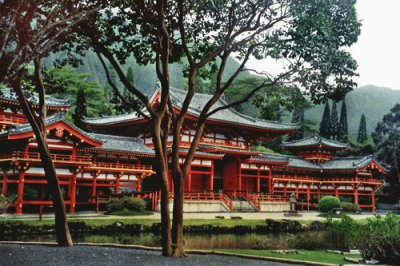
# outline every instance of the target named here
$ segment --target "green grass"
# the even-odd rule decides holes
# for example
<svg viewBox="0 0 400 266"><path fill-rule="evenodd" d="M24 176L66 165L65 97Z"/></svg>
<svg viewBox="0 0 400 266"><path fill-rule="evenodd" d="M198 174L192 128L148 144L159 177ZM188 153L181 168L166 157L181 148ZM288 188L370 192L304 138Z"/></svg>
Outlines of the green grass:
<svg viewBox="0 0 400 266"><path fill-rule="evenodd" d="M350 263L343 259L346 257L357 258L361 257L358 255L346 255L331 253L321 250L297 250L300 252L305 254L286 254L274 253L269 250L252 250L230 249L219 249L215 251L219 251L238 254L252 255L277 258L282 258L298 260L317 262L324 263L338 264L341 265Z"/></svg>
<svg viewBox="0 0 400 266"><path fill-rule="evenodd" d="M111 212L105 214L109 215L126 216L136 216L147 215L151 215L154 213L152 212L147 210L135 211L124 208L124 209Z"/></svg>

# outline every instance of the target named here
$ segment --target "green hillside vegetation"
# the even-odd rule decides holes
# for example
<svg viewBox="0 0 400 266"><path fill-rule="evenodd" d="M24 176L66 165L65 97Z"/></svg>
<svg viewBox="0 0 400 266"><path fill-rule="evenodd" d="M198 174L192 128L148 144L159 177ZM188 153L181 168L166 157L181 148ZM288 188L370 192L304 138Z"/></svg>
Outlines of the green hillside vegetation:
<svg viewBox="0 0 400 266"><path fill-rule="evenodd" d="M348 119L349 134L357 134L361 115L364 113L366 117L367 129L368 136L375 130L375 128L378 122L381 121L384 114L388 113L395 104L400 102L400 90L394 90L389 88L374 86L376 85L367 85L353 90L353 91L347 94L346 99ZM318 124L320 123L322 116L324 105L318 105L305 111L305 117L310 120ZM341 108L339 104L337 108Z"/></svg>

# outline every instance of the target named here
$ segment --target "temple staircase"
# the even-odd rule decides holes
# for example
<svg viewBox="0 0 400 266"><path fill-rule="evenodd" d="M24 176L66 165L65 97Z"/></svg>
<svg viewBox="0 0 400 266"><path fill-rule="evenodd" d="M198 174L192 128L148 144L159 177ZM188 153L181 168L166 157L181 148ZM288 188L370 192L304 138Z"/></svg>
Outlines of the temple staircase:
<svg viewBox="0 0 400 266"><path fill-rule="evenodd" d="M259 210L249 201L245 199L236 199L238 200L233 200L233 211L236 212L258 212Z"/></svg>

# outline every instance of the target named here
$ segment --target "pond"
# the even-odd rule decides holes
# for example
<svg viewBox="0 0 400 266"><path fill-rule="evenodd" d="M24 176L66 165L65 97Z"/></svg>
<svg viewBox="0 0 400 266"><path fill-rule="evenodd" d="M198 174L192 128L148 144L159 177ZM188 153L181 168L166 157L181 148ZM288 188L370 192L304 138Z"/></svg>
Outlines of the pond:
<svg viewBox="0 0 400 266"><path fill-rule="evenodd" d="M254 233L246 234L185 234L185 247L193 249L284 249L296 247L299 248L303 244L298 240L317 241L322 237L323 232L315 232L310 235L310 232L305 233L304 232L293 234L284 233L278 234L258 234ZM160 236L149 233L143 233L135 235L124 234L106 235L97 235L93 234L87 235L73 235L73 242L79 242L102 243L110 243L136 245L153 246L153 247L160 246ZM48 235L30 236L24 235L22 236L5 236L0 240L27 241L50 242L55 242L55 235ZM321 243L315 243L318 247Z"/></svg>

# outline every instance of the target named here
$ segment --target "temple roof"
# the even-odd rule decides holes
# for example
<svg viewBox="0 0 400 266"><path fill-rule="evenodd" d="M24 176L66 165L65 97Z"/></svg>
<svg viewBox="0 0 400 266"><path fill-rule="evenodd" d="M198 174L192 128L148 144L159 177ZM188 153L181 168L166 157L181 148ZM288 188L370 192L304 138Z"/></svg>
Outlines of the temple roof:
<svg viewBox="0 0 400 266"><path fill-rule="evenodd" d="M220 123L226 123L235 126L244 126L253 128L266 129L272 131L293 131L299 128L298 124L285 123L258 119L242 114L231 108L230 108L219 111L208 118L208 122L213 121ZM85 118L84 122L89 125L110 125L114 124L138 121L143 119L136 112L123 115L98 118ZM193 97L188 112L188 114L198 117L203 107L212 96L212 95L196 93ZM172 103L176 108L180 109L181 107L187 92L179 89L171 88L170 93ZM219 99L214 105L211 110L228 105L223 99ZM159 93L158 89L152 97L153 100Z"/></svg>
<svg viewBox="0 0 400 266"><path fill-rule="evenodd" d="M0 100L7 101L14 104L15 105L19 105L18 97L15 92L8 88L0 88ZM70 105L69 101L55 98L49 95L45 96L46 105L49 107L69 107ZM39 98L37 93L27 93L28 99L28 101L37 106L39 102Z"/></svg>
<svg viewBox="0 0 400 266"><path fill-rule="evenodd" d="M356 171L357 169L361 169L367 166L374 162L382 171L387 171L381 164L374 159L372 155L355 157L337 157L325 162L318 164L305 160L299 157L288 155L264 153L260 156L251 157L250 161L257 161L274 164L279 164L286 165L287 168L291 168L304 169L314 171L322 171L345 170Z"/></svg>
<svg viewBox="0 0 400 266"><path fill-rule="evenodd" d="M102 150L117 151L115 152L121 151L138 154L143 154L145 155L154 156L155 154L154 150L153 150L144 144L142 139L131 137L124 137L108 135L101 134L89 133L89 135L101 141L103 146L99 147L88 148L85 150Z"/></svg>
<svg viewBox="0 0 400 266"><path fill-rule="evenodd" d="M339 149L344 149L348 148L348 144L326 139L322 137L314 136L298 140L287 142L282 142L282 147L286 148L287 149L296 149L300 148L313 147L315 146L338 150Z"/></svg>

